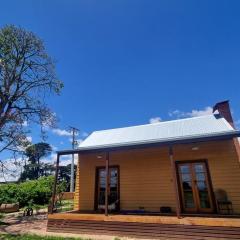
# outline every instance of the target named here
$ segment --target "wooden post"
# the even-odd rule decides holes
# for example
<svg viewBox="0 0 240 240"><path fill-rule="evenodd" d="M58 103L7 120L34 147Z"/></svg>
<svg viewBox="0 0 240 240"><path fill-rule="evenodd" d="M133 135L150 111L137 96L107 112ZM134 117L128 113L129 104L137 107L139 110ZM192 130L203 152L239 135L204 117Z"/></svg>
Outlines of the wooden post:
<svg viewBox="0 0 240 240"><path fill-rule="evenodd" d="M177 183L176 169L175 162L173 156L173 150L172 146L169 146L169 156L171 164L172 173L173 183L175 193L176 207L176 213L178 218L180 218L180 206L179 193Z"/></svg>
<svg viewBox="0 0 240 240"><path fill-rule="evenodd" d="M56 189L58 177L59 166L59 162L60 156L58 152L57 156L56 167L55 173L54 186L53 184L52 199L51 204L50 213L53 214L54 207L56 195Z"/></svg>
<svg viewBox="0 0 240 240"><path fill-rule="evenodd" d="M107 152L106 155L105 173L106 174L105 185L105 216L108 216L108 198L109 190L108 192L109 186L109 152Z"/></svg>

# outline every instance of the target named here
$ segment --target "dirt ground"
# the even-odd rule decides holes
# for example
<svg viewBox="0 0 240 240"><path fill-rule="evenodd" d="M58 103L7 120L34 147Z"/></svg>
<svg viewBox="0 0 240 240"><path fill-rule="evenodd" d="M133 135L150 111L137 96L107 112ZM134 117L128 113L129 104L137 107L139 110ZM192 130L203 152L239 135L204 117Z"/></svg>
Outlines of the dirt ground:
<svg viewBox="0 0 240 240"><path fill-rule="evenodd" d="M80 234L82 235L77 234L63 233L52 233L46 232L47 220L47 215L45 214L37 215L29 217L25 217L21 216L21 214L16 215L12 214L7 214L4 219L3 222L7 224L1 225L0 226L0 233L17 234L24 234L29 233L27 234L46 235L56 236L67 237L80 237L84 239L99 240L114 240L115 236L98 235L90 234L92 235ZM125 240L130 240L130 238L122 238L122 237L118 239ZM132 237L131 240L135 240Z"/></svg>

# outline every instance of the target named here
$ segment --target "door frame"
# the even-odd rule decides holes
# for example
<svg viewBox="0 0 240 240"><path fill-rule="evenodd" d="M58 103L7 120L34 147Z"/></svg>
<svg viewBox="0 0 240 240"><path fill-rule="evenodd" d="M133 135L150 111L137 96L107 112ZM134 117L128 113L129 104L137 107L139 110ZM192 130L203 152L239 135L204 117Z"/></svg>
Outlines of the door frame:
<svg viewBox="0 0 240 240"><path fill-rule="evenodd" d="M106 169L106 167L104 166L97 166L95 169L95 184L94 201L94 211L98 211L98 188L99 186L98 187L99 181L98 183L99 175L99 170L102 169ZM119 203L118 201L116 212L120 211L120 166L118 165L109 165L109 171L112 168L116 168L118 172L118 176L117 181L118 179L117 188L118 188L117 192L119 200ZM110 171L109 172L110 174Z"/></svg>
<svg viewBox="0 0 240 240"><path fill-rule="evenodd" d="M198 159L194 160L176 160L175 162L175 166L177 178L177 185L179 194L180 208L181 213L190 213L188 214L194 213L198 214L205 213L203 214L210 213L216 213L216 204L212 181L208 163L208 160L206 159ZM212 211L210 212L200 212L202 211L196 212L188 212L184 211L183 199L182 194L181 182L180 177L178 166L178 164L185 164L187 163L204 163L206 168L207 180L208 178L209 194L210 200L212 203Z"/></svg>

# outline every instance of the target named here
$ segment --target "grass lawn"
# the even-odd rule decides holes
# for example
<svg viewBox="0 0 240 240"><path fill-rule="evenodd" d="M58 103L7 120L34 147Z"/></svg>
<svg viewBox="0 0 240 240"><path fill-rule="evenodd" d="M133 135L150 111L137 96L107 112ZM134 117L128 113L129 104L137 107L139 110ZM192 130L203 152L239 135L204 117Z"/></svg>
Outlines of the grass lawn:
<svg viewBox="0 0 240 240"><path fill-rule="evenodd" d="M61 206L58 201L57 205L56 203L57 212L64 212L73 210L74 204L74 200L72 199L68 200L62 200L61 203Z"/></svg>
<svg viewBox="0 0 240 240"><path fill-rule="evenodd" d="M91 240L89 239L78 238L62 237L45 236L30 235L26 234L27 235L18 235L4 234L0 235L0 240Z"/></svg>

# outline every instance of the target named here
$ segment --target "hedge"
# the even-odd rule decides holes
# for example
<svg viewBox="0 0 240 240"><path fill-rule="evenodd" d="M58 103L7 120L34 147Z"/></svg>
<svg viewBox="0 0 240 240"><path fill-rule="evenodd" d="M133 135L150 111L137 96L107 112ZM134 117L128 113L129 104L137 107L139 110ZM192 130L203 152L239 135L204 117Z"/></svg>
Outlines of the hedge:
<svg viewBox="0 0 240 240"><path fill-rule="evenodd" d="M33 204L42 205L49 203L50 197L51 199L52 188L54 180L53 176L48 176L50 177L42 177L37 180L31 180L21 183L16 183L4 184L0 185L0 204L5 203L19 203L20 207L28 206Z"/></svg>

